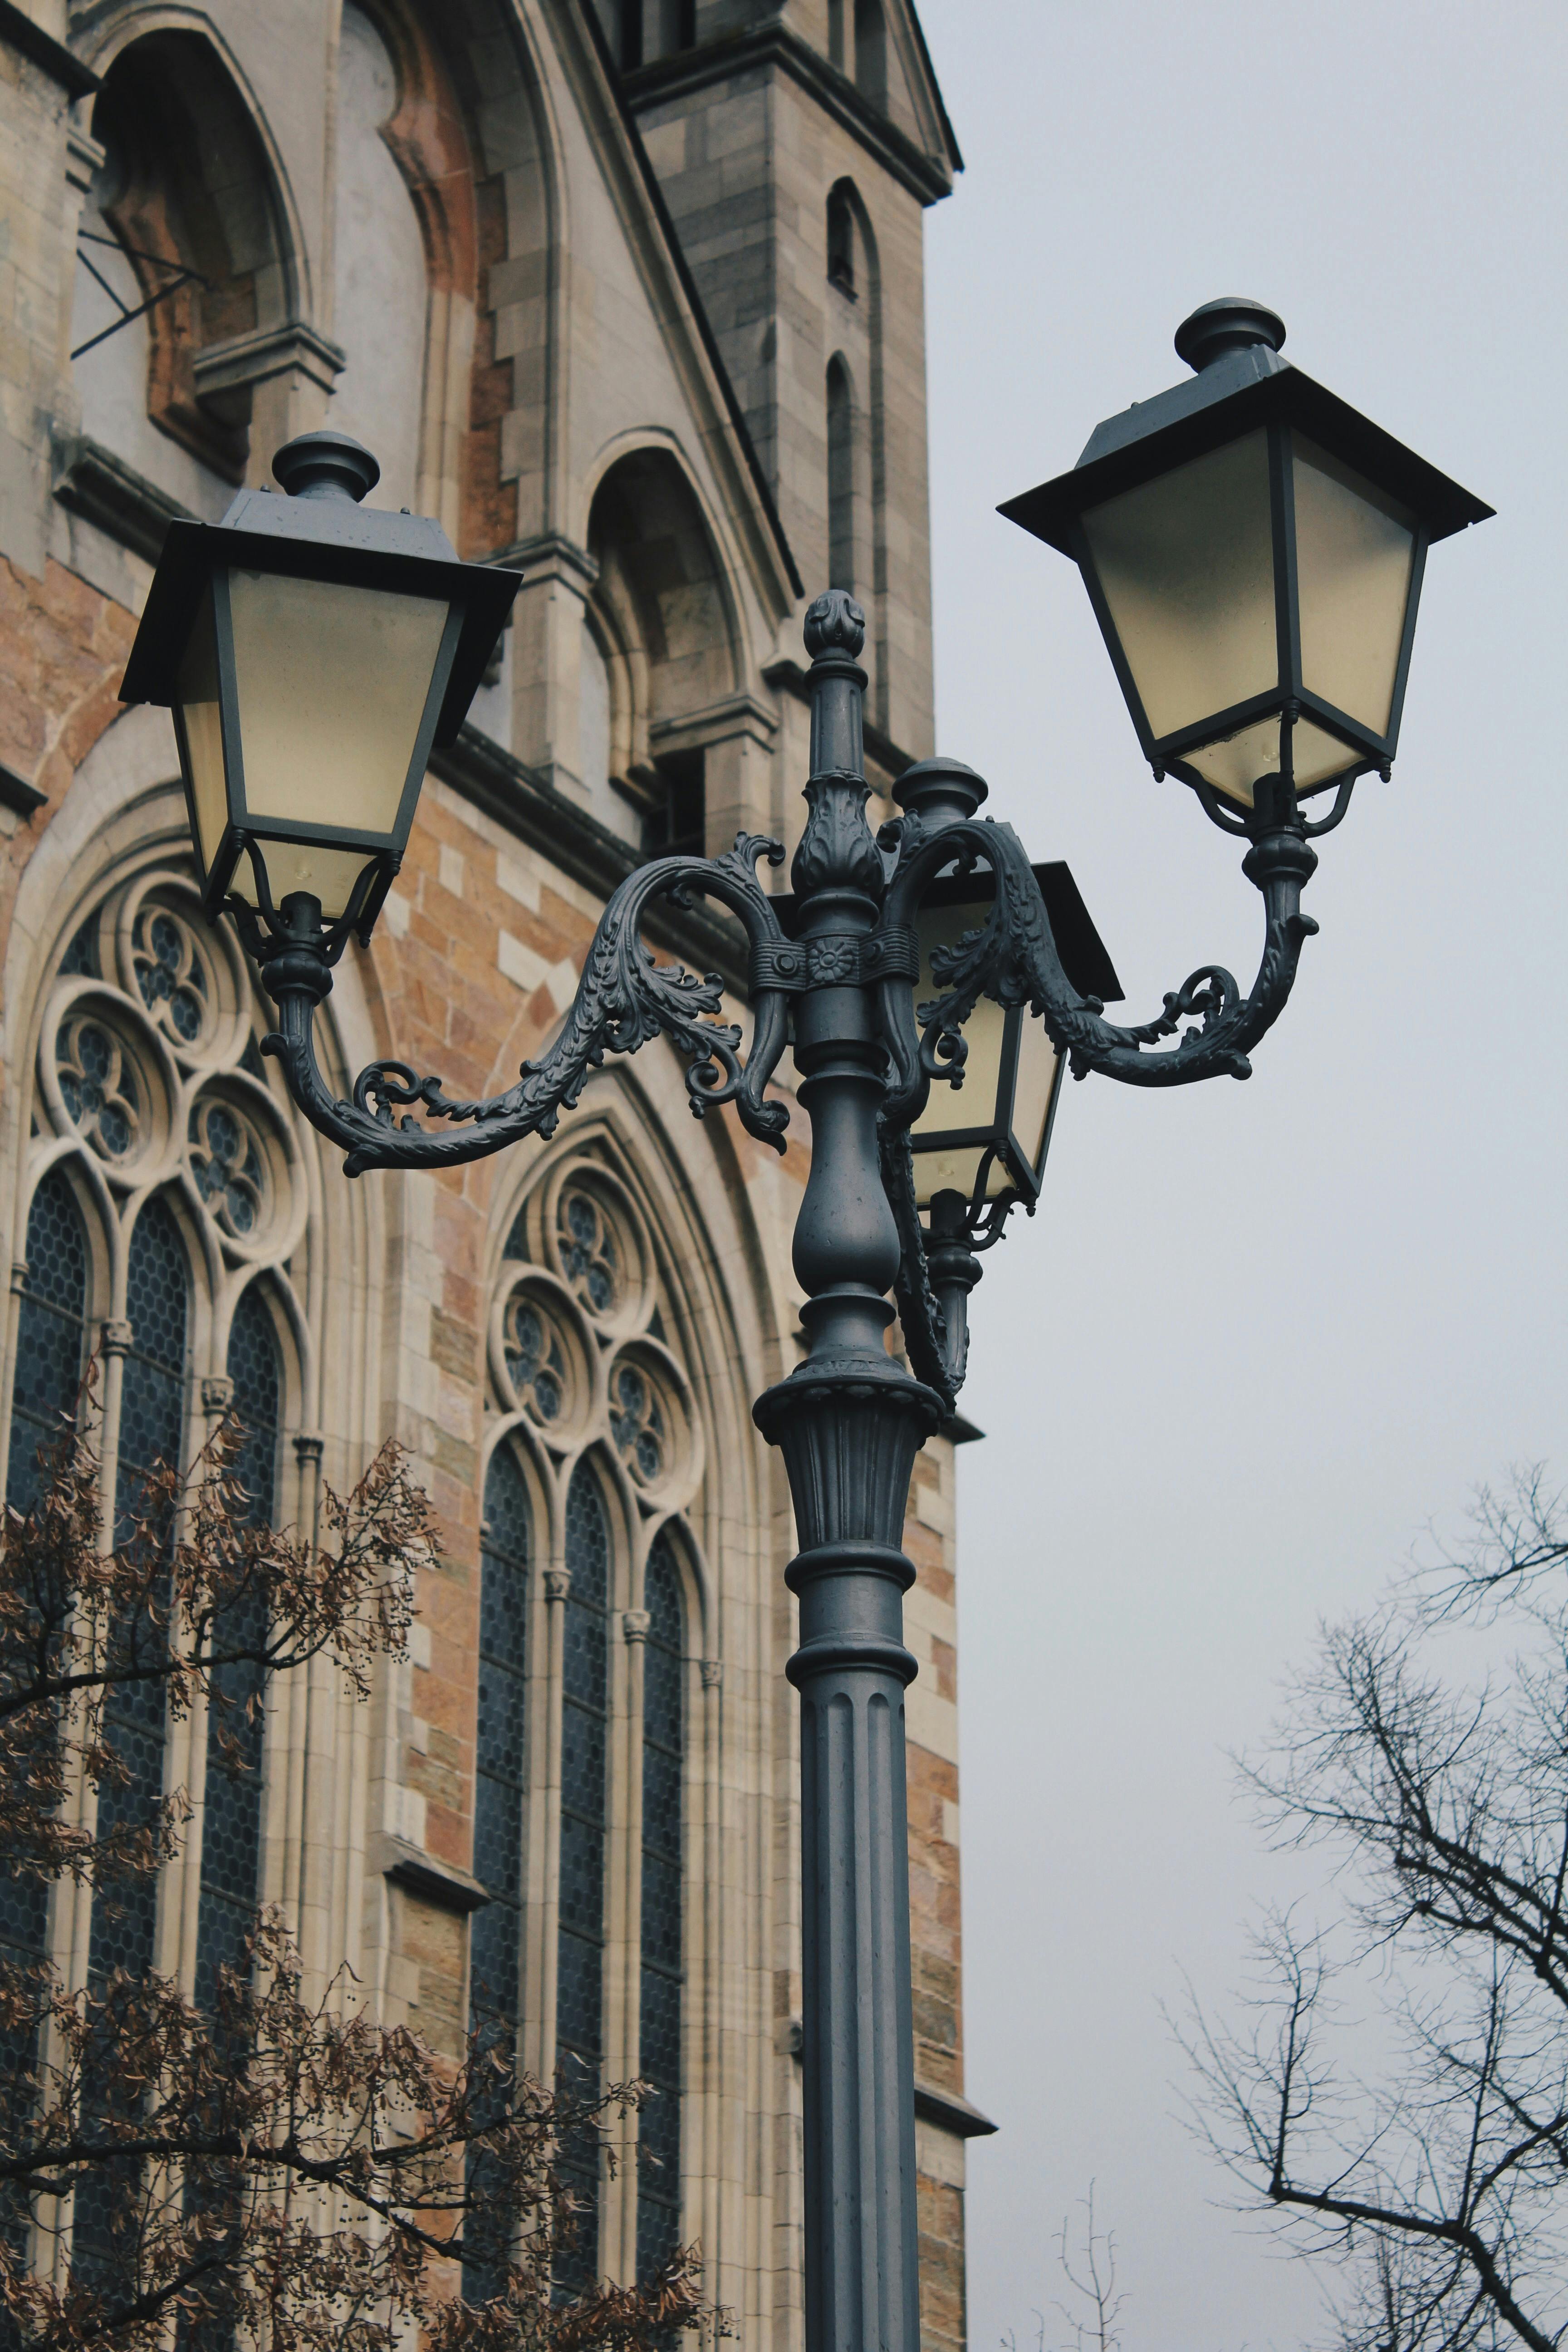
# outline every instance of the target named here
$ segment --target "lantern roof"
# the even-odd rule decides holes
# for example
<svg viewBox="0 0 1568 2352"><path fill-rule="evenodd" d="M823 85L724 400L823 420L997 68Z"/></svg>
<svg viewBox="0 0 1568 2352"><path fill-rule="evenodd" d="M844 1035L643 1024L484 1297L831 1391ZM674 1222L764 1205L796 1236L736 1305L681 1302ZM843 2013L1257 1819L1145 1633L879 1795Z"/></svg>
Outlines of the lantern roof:
<svg viewBox="0 0 1568 2352"><path fill-rule="evenodd" d="M217 525L182 520L172 521L120 690L122 702L172 705L175 698L180 665L209 579L220 569L239 567L446 600L463 607L461 634L434 736L438 747L454 742L523 577L520 571L461 562L437 520L358 503L380 477L374 457L345 435L324 429L285 445L273 462L287 495L260 488L241 489Z"/></svg>
<svg viewBox="0 0 1568 2352"><path fill-rule="evenodd" d="M1176 351L1196 372L1191 378L1099 424L1073 469L999 506L998 512L1068 556L1075 556L1074 531L1082 512L1257 428L1276 422L1293 427L1410 510L1434 541L1490 517L1495 510L1279 354L1286 332L1282 320L1266 307L1237 297L1205 305L1184 321L1175 337Z"/></svg>

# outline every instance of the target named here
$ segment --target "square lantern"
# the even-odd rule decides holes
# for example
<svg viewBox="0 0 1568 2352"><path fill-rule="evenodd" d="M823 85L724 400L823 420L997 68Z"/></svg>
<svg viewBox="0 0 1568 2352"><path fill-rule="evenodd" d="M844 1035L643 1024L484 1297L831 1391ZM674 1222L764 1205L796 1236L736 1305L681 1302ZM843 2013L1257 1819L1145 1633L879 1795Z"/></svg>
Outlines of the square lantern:
<svg viewBox="0 0 1568 2352"><path fill-rule="evenodd" d="M926 1108L910 1130L918 1205L928 1211L936 1194L953 1190L969 1201L993 1202L1006 1195L1020 1199L1031 1213L1039 1197L1064 1067L1041 1021L1026 1009L1006 1009L982 995L963 1031L967 1049L962 1087L934 1081ZM1065 862L1034 866L1063 968L1078 991L1110 1003L1122 1000L1120 982ZM994 878L981 866L964 877L938 878L929 888L915 919L921 962L915 1000L918 1006L942 993L931 970L933 950L985 926L994 897Z"/></svg>
<svg viewBox="0 0 1568 2352"><path fill-rule="evenodd" d="M318 899L326 923L349 914L365 940L402 860L431 746L453 742L521 583L521 573L460 562L438 522L357 504L380 476L375 459L345 436L321 431L289 443L273 462L289 495L242 490L219 525L172 523L122 683L121 699L171 706L209 919L231 898L255 908L262 900L257 861L273 906L301 891Z"/></svg>
<svg viewBox="0 0 1568 2352"><path fill-rule="evenodd" d="M1284 324L1261 306L1231 299L1205 306L1184 322L1175 341L1194 378L1099 425L1073 471L1005 504L999 511L1078 562L1145 755L1154 766L1250 807L1254 782L1289 761L1298 794L1317 793L1394 758L1426 548L1489 514L1490 509L1278 355ZM1280 742L1286 712L1295 712L1289 745Z"/></svg>

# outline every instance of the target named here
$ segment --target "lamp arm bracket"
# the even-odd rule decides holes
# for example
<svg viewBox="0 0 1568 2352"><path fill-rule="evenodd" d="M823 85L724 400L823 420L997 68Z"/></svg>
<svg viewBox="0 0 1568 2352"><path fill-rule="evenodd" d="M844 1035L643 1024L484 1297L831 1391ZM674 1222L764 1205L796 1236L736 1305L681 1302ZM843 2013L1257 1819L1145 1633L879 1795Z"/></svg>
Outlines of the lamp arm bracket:
<svg viewBox="0 0 1568 2352"><path fill-rule="evenodd" d="M955 860L964 871L983 858L995 876L995 897L986 924L933 956L933 976L945 993L915 1008L906 989L886 981L879 991L882 1034L892 1068L882 1115L893 1124L908 1126L923 1111L933 1077L963 1084L963 1027L982 993L1008 1008L1026 1005L1038 1017L1079 1078L1095 1070L1127 1084L1152 1087L1188 1084L1219 1075L1250 1076L1249 1051L1280 1014L1292 987L1302 944L1319 927L1300 910L1300 891L1316 868L1316 855L1293 817L1255 834L1242 869L1265 898L1266 927L1263 953L1252 989L1245 997L1232 974L1215 964L1201 967L1164 1000L1161 1014L1139 1026L1106 1022L1100 1001L1080 994L1067 978L1026 851L1010 826L989 819L955 822L928 832L907 824L883 912L885 922L910 922L930 881ZM1173 1050L1150 1052L1172 1036L1180 1040Z"/></svg>
<svg viewBox="0 0 1568 2352"><path fill-rule="evenodd" d="M965 1376L968 1339L966 1318L959 1328L952 1328L931 1283L925 1236L919 1216L912 1152L908 1127L892 1124L884 1117L878 1119L878 1144L882 1181L898 1232L900 1257L893 1291L910 1368L916 1379L937 1392L951 1413Z"/></svg>
<svg viewBox="0 0 1568 2352"><path fill-rule="evenodd" d="M717 899L742 921L755 958L784 940L777 917L753 870L760 856L781 864L784 846L763 836L741 834L731 850L714 860L669 856L628 875L605 905L561 1034L542 1056L522 1064L517 1082L501 1095L479 1101L447 1097L437 1076L420 1076L405 1063L380 1059L359 1072L349 1101L334 1098L321 1075L313 1045L313 1011L331 985L320 929L313 942L289 932L268 939L261 960L263 982L279 1005L279 1030L263 1041L263 1050L280 1059L292 1099L314 1126L345 1150L348 1175L374 1167L448 1167L489 1155L534 1133L549 1136L607 1052L632 1053L662 1031L689 1059L686 1081L696 1117L732 1101L748 1131L783 1152L788 1109L764 1092L787 1039L787 997L782 990L761 989L752 997L754 1025L751 1053L742 1064L739 1027L708 1018L721 1010L722 986L716 974L697 978L678 965L658 963L639 934L648 904L661 898L687 906L695 891ZM395 1112L414 1105L451 1126L442 1132Z"/></svg>

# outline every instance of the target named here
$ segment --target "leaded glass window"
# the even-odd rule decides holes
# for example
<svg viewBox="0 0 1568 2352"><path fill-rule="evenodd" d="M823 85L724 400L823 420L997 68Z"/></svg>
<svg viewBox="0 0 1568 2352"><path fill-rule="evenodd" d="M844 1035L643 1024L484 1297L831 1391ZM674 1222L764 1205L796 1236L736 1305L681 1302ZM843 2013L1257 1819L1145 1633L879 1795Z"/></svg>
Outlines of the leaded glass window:
<svg viewBox="0 0 1568 2352"><path fill-rule="evenodd" d="M474 1813L474 1871L491 1898L471 1922L469 2024L481 2045L501 2053L510 2070L516 2049L521 1943L527 1602L531 1514L524 1475L512 1451L504 1442L492 1457L486 1481L480 1567L480 1610ZM465 2225L464 2297L474 2304L490 2300L504 2289L508 2250L504 2238L486 2230L483 2195ZM483 2187L485 2158L469 2158L469 2188ZM495 2085L498 2101L505 2096L504 2077Z"/></svg>
<svg viewBox="0 0 1568 2352"><path fill-rule="evenodd" d="M607 1632L609 1545L605 1505L596 1476L585 1462L579 1462L571 1477L565 1510L565 1564L572 1579L564 1609L556 2043L557 2082L566 2096L595 2101L601 2087L606 1798ZM595 2276L599 2170L596 2137L584 2133L563 2166L588 2209L579 2218L577 2240L560 2265L562 2284L570 2292L582 2291Z"/></svg>
<svg viewBox="0 0 1568 2352"><path fill-rule="evenodd" d="M681 2034L683 1962L682 1839L684 1613L679 1567L668 1534L661 1532L653 1544L646 1570L645 1600L649 1622L644 1650L639 2073L656 2093L640 2112L637 2238L638 2275L644 2277L671 2256L679 2245Z"/></svg>
<svg viewBox="0 0 1568 2352"><path fill-rule="evenodd" d="M35 1193L27 1224L26 1270L18 1318L6 1496L14 1509L26 1513L37 1496L40 1474L37 1454L59 1437L63 1418L73 1409L83 1369L89 1255L87 1235L68 1180L58 1169L45 1176Z"/></svg>
<svg viewBox="0 0 1568 2352"><path fill-rule="evenodd" d="M208 1721L195 1998L209 2009L216 1994L218 1968L244 1969L246 1938L258 1903L264 1793L265 1678L259 1665L247 1662L217 1666L212 1681L226 1706L211 1708ZM275 1324L261 1288L254 1282L242 1296L232 1323L226 1361L233 1390L233 1411L245 1433L234 1469L247 1496L248 1522L261 1525L275 1517L282 1364ZM265 1598L255 1591L242 1594L214 1623L215 1646L260 1642L267 1633Z"/></svg>
<svg viewBox="0 0 1568 2352"><path fill-rule="evenodd" d="M185 1251L174 1214L155 1195L139 1214L129 1250L126 1304L132 1341L123 1362L116 1503L117 1540L163 1546L173 1533L152 1506L144 1478L159 1464L181 1466L184 1454L189 1272ZM99 1827L152 1823L162 1790L165 1705L162 1680L121 1681L112 1687L104 1710L105 1735L128 1770L124 1785L100 1788ZM156 1884L151 1873L100 1890L93 1906L89 1969L101 1980L119 1966L140 1977L153 1966ZM160 1650L163 1633L150 1612L137 1622L116 1624L112 1639L129 1664Z"/></svg>

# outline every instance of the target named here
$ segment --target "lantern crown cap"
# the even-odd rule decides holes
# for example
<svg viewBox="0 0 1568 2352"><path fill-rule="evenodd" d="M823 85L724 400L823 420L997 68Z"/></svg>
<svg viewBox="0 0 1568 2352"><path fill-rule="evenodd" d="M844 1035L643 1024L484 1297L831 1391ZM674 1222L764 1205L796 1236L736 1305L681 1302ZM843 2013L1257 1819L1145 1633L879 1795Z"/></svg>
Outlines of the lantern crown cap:
<svg viewBox="0 0 1568 2352"><path fill-rule="evenodd" d="M345 499L358 503L380 480L381 467L370 450L345 434L324 427L295 437L278 449L273 459L273 475L290 497L300 499Z"/></svg>
<svg viewBox="0 0 1568 2352"><path fill-rule="evenodd" d="M1286 339L1285 322L1273 310L1246 298L1228 297L1207 302L1183 320L1174 336L1175 353L1195 372L1201 372L1232 352L1263 347L1277 353Z"/></svg>

